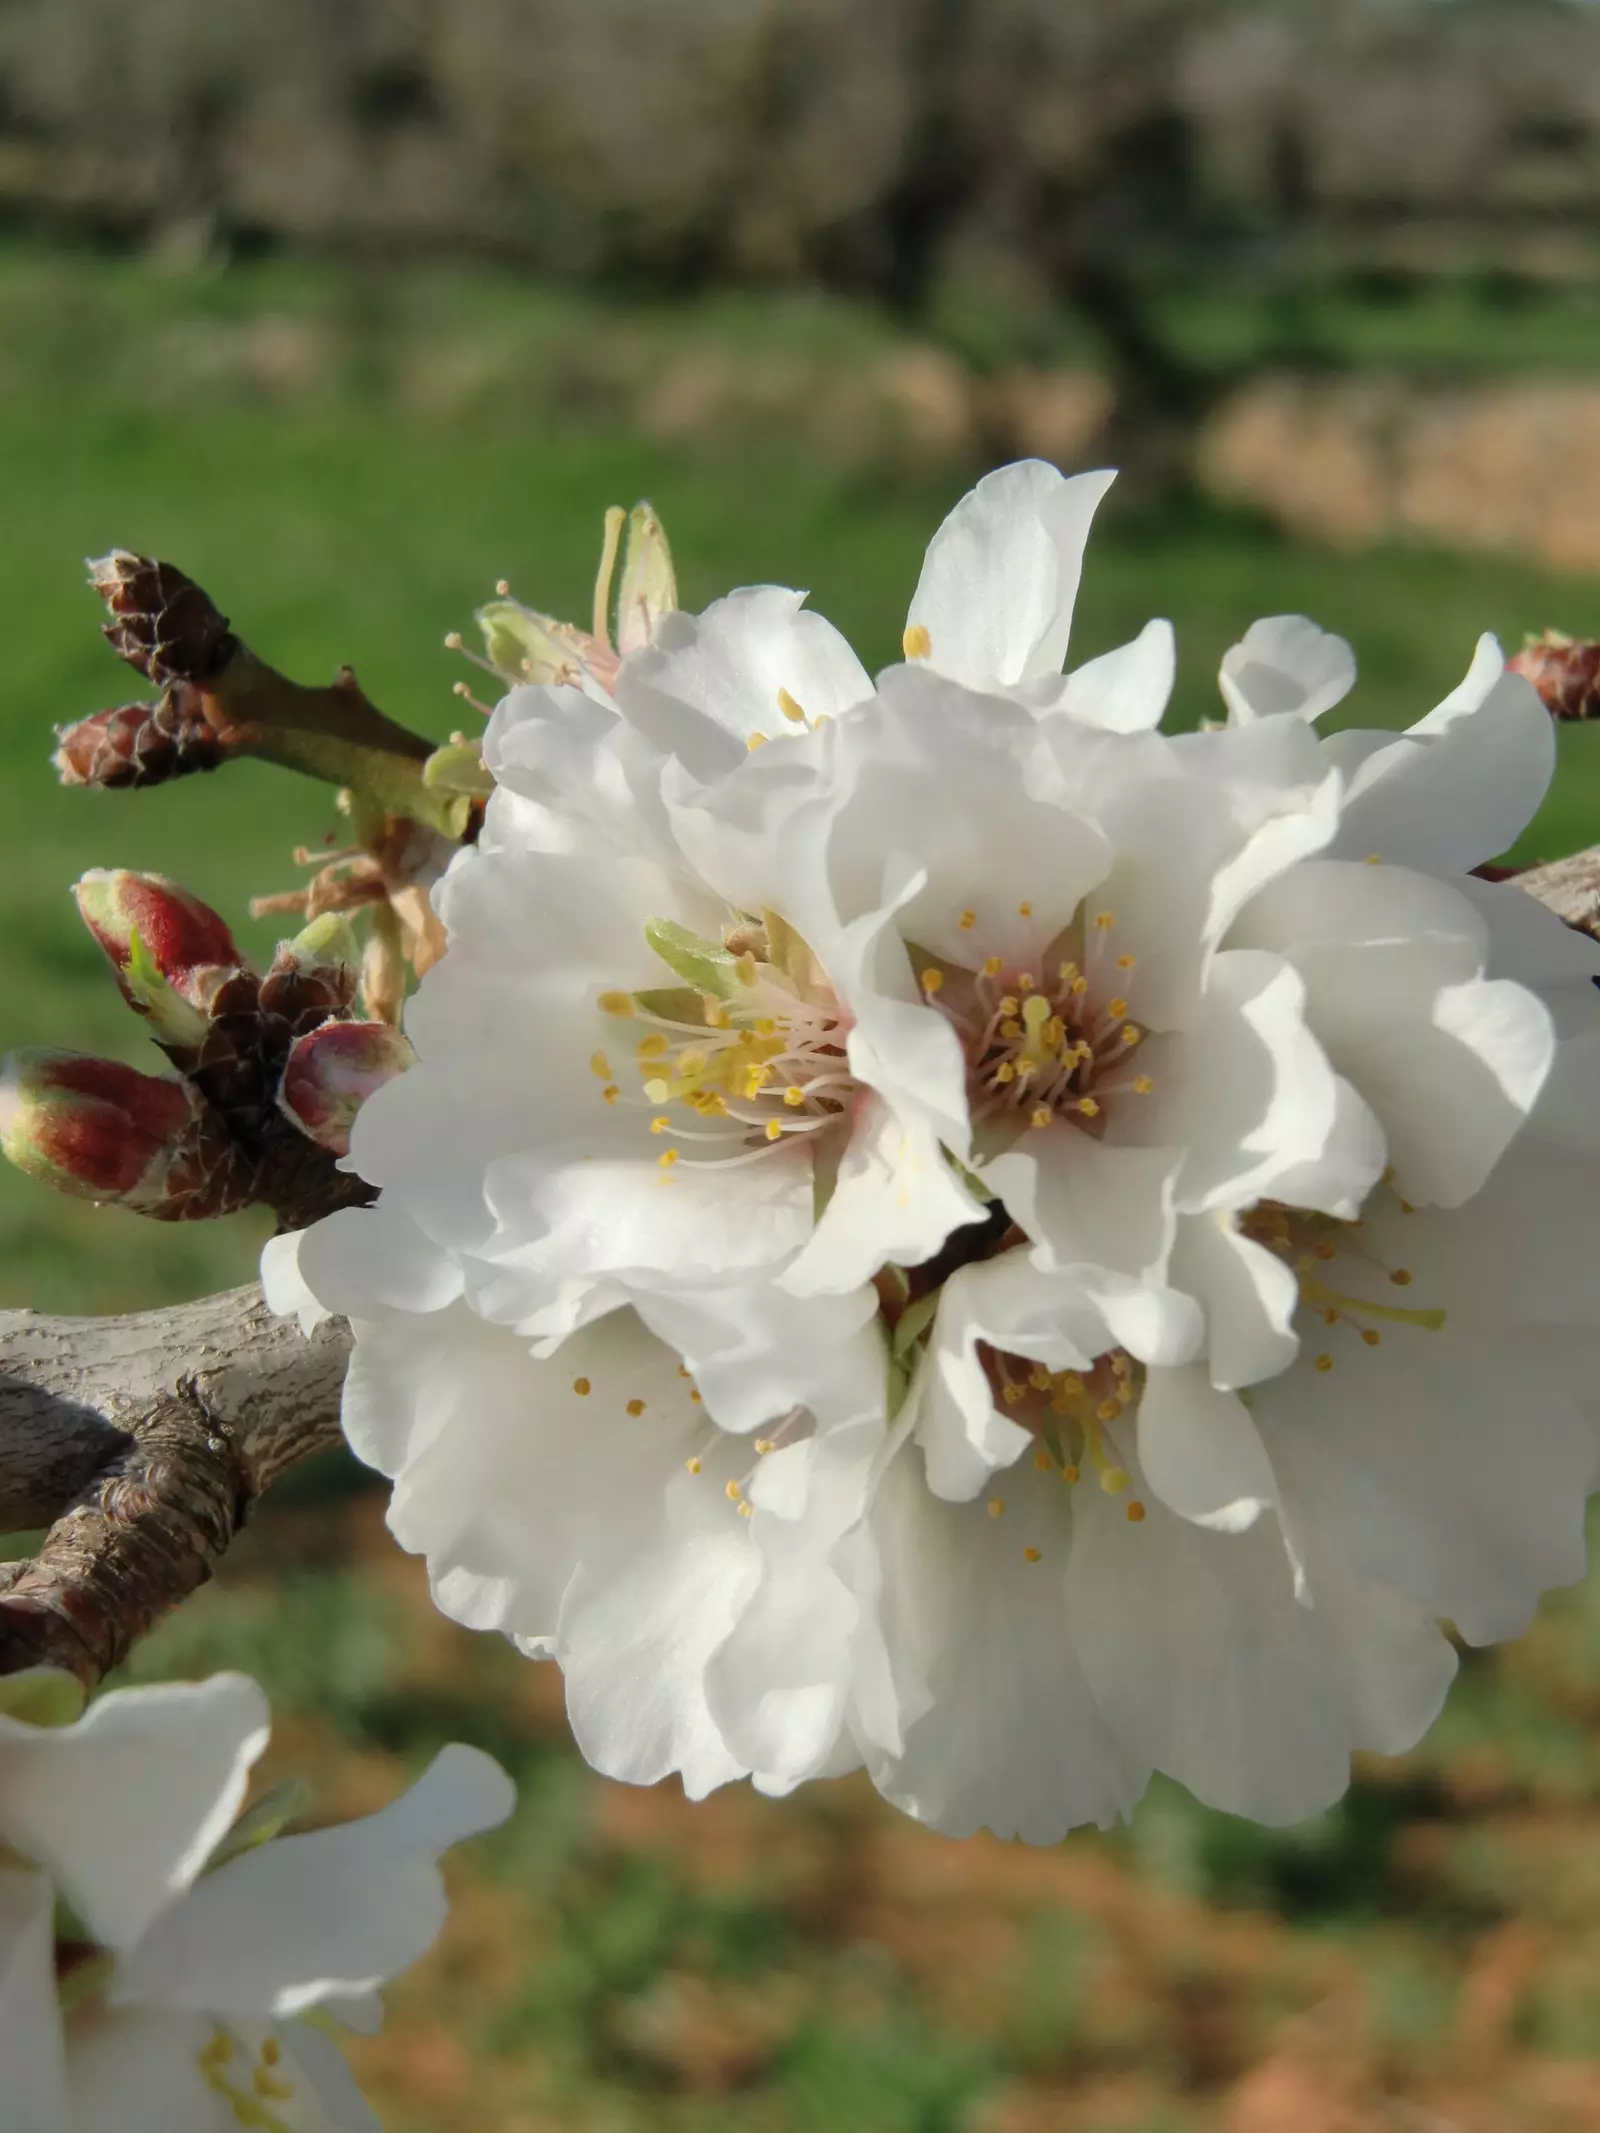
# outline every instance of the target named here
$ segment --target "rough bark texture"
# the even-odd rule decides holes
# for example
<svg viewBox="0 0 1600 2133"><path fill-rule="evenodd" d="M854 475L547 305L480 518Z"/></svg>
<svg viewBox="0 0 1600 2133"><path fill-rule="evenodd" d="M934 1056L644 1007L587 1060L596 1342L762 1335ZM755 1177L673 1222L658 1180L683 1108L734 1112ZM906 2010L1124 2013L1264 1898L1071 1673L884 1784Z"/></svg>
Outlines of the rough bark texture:
<svg viewBox="0 0 1600 2133"><path fill-rule="evenodd" d="M308 1342L293 1322L271 1318L256 1286L171 1309L110 1319L59 1319L23 1312L0 1314L0 1533L49 1524L35 1559L0 1570L0 1673L44 1663L62 1667L92 1683L114 1666L161 1614L207 1579L260 1494L287 1468L338 1441L338 1401L350 1339L342 1322L328 1323Z"/></svg>

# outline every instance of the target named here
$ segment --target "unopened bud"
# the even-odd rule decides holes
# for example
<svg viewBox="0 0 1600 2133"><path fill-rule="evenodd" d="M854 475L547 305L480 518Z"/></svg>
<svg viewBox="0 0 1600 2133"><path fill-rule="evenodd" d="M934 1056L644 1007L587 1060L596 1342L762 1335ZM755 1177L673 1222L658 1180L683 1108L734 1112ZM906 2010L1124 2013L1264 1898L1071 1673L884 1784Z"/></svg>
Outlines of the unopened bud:
<svg viewBox="0 0 1600 2133"><path fill-rule="evenodd" d="M329 1022L297 1040L290 1052L279 1095L280 1109L311 1141L339 1156L348 1153L351 1129L360 1107L376 1090L415 1063L415 1051L400 1031L386 1022Z"/></svg>
<svg viewBox="0 0 1600 2133"><path fill-rule="evenodd" d="M58 745L53 761L62 785L91 786L113 789L146 786L217 768L226 759L226 749L206 715L201 692L182 684L172 686L158 702L126 705L104 710L58 731Z"/></svg>
<svg viewBox="0 0 1600 2133"><path fill-rule="evenodd" d="M651 643L659 618L677 608L678 600L674 568L665 534L652 506L641 501L629 514L617 606L616 646L622 656Z"/></svg>
<svg viewBox="0 0 1600 2133"><path fill-rule="evenodd" d="M227 621L204 591L175 566L117 549L105 557L87 562L91 583L105 601L113 619L102 630L118 655L160 687L172 681L204 682L220 671L236 649Z"/></svg>
<svg viewBox="0 0 1600 2133"><path fill-rule="evenodd" d="M360 951L348 921L340 913L324 913L292 940L280 944L259 988L258 1005L261 1017L285 1025L285 1043L313 1029L330 1016L344 1015L354 1000L359 982Z"/></svg>
<svg viewBox="0 0 1600 2133"><path fill-rule="evenodd" d="M1530 681L1553 717L1563 720L1584 720L1600 715L1600 642L1574 639L1556 630L1546 630L1540 638L1529 637L1523 648L1508 661L1508 667Z"/></svg>
<svg viewBox="0 0 1600 2133"><path fill-rule="evenodd" d="M500 599L476 611L489 663L511 684L548 684L577 683L586 673L608 692L619 664L617 653L587 631L537 613L509 599Z"/></svg>
<svg viewBox="0 0 1600 2133"><path fill-rule="evenodd" d="M432 790L472 798L486 798L493 790L494 780L484 763L482 740L455 740L435 750L422 767L423 782Z"/></svg>
<svg viewBox="0 0 1600 2133"><path fill-rule="evenodd" d="M211 1217L248 1204L252 1197L250 1172L216 1114L183 1081L146 1075L116 1062L42 1048L11 1053L0 1070L0 1148L18 1168L68 1194L170 1220Z"/></svg>
<svg viewBox="0 0 1600 2133"><path fill-rule="evenodd" d="M216 992L244 962L225 922L204 903L164 876L98 868L84 875L73 891L83 921L112 963L122 994L136 1010L148 1016L157 1040L179 1046L196 1046L204 1037Z"/></svg>

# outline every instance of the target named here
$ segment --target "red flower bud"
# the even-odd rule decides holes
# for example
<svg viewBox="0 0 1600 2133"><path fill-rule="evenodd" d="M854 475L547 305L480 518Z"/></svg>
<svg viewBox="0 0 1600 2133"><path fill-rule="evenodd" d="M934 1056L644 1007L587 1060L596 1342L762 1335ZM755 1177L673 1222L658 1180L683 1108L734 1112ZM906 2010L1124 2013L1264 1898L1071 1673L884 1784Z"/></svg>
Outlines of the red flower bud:
<svg viewBox="0 0 1600 2133"><path fill-rule="evenodd" d="M43 1048L10 1053L0 1071L0 1149L23 1171L74 1196L122 1205L162 1220L210 1217L249 1204L253 1196L250 1168L231 1143L218 1116L182 1081L142 1074L117 1062Z"/></svg>
<svg viewBox="0 0 1600 2133"><path fill-rule="evenodd" d="M112 963L123 995L136 1010L149 1016L160 1041L192 1046L203 1039L215 993L244 961L226 924L215 912L176 883L160 875L96 869L84 875L73 890L81 918Z"/></svg>
<svg viewBox="0 0 1600 2133"><path fill-rule="evenodd" d="M328 1022L298 1039L290 1051L279 1094L280 1109L310 1140L338 1155L348 1152L353 1121L362 1104L380 1087L415 1063L415 1052L406 1038L387 1022Z"/></svg>

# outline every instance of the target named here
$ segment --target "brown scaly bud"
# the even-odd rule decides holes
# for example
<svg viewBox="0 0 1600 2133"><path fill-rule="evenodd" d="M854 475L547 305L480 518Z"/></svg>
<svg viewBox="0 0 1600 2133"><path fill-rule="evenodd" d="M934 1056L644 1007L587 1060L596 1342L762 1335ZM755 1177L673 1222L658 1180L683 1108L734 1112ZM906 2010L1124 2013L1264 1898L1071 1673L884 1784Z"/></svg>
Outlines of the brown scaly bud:
<svg viewBox="0 0 1600 2133"><path fill-rule="evenodd" d="M69 1194L104 1204L118 1204L157 1220L208 1219L249 1205L254 1197L254 1168L233 1144L219 1116L182 1081L145 1075L116 1062L40 1047L9 1054L0 1073L0 1150L23 1171Z"/></svg>
<svg viewBox="0 0 1600 2133"><path fill-rule="evenodd" d="M332 1018L345 1017L354 1000L358 983L353 941L343 920L324 918L293 941L281 944L263 976L244 970L234 973L211 998L207 1034L188 1072L245 1146L260 1149L282 1120L276 1099L293 1043Z"/></svg>
<svg viewBox="0 0 1600 2133"><path fill-rule="evenodd" d="M280 1088L279 1102L284 1115L312 1142L338 1156L349 1153L351 1128L362 1104L379 1088L415 1063L416 1054L407 1039L387 1022L329 1022L298 1039L291 1049Z"/></svg>
<svg viewBox="0 0 1600 2133"><path fill-rule="evenodd" d="M215 770L228 752L206 715L201 692L185 684L174 685L155 703L131 704L104 710L58 731L58 745L53 761L62 785L116 789L154 785L197 772Z"/></svg>
<svg viewBox="0 0 1600 2133"><path fill-rule="evenodd" d="M1551 715L1560 720L1583 720L1600 716L1600 641L1574 639L1556 630L1546 630L1541 636L1528 638L1523 648L1509 660L1508 667L1531 681Z"/></svg>
<svg viewBox="0 0 1600 2133"><path fill-rule="evenodd" d="M83 876L72 892L85 925L111 961L123 998L149 1021L156 1040L178 1053L188 1053L204 1043L216 994L245 962L221 917L174 882L160 875L96 869Z"/></svg>
<svg viewBox="0 0 1600 2133"><path fill-rule="evenodd" d="M202 683L218 674L238 648L226 618L219 612L207 593L175 566L116 549L107 556L87 563L91 583L107 604L112 618L102 631L119 656L161 688L174 681Z"/></svg>

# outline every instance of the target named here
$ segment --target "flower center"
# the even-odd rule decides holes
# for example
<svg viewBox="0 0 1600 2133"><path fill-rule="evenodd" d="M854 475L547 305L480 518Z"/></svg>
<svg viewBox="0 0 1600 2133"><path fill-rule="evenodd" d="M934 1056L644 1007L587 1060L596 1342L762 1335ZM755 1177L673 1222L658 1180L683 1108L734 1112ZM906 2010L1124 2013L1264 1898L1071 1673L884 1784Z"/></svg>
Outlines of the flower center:
<svg viewBox="0 0 1600 2133"><path fill-rule="evenodd" d="M1118 1447L1119 1434L1136 1413L1142 1373L1128 1353L1117 1348L1097 1358L1087 1371L1051 1371L1045 1365L980 1343L978 1352L999 1409L1035 1437L1031 1463L1040 1475L1073 1486L1082 1480L1086 1469L1095 1475L1103 1492L1117 1496L1129 1488L1132 1480ZM985 1509L992 1520L1006 1517L1009 1498L999 1491L987 1498ZM1147 1516L1145 1504L1135 1496L1126 1503L1124 1515L1130 1524L1141 1524ZM1045 1549L1030 1543L1021 1549L1025 1560L1034 1564L1044 1559Z"/></svg>
<svg viewBox="0 0 1600 2133"><path fill-rule="evenodd" d="M255 2133L293 2133L292 2127L272 2106L276 2103L293 2103L295 2087L281 2072L282 2050L278 2039L269 2033L262 2040L254 2060L232 2033L219 2024L214 2027L211 2039L197 2057L197 2065L208 2087L230 2106L235 2122Z"/></svg>
<svg viewBox="0 0 1600 2133"><path fill-rule="evenodd" d="M1367 1348L1381 1345L1383 1325L1399 1325L1436 1332L1446 1324L1446 1310L1438 1307L1413 1308L1375 1299L1345 1286L1353 1280L1364 1289L1384 1280L1394 1289L1407 1289L1414 1277L1406 1266L1389 1267L1370 1246L1364 1219L1346 1220L1269 1201L1260 1202L1240 1218L1240 1232L1281 1259L1296 1275L1302 1307L1317 1313L1325 1327L1352 1329ZM1335 1368L1334 1354L1325 1350L1314 1355L1313 1367L1324 1373Z"/></svg>
<svg viewBox="0 0 1600 2133"><path fill-rule="evenodd" d="M718 945L667 921L650 920L645 937L681 984L667 988L601 993L598 1006L609 1017L641 1026L633 1047L638 1094L626 1094L609 1049L602 1047L590 1059L605 1102L650 1110L649 1131L671 1142L658 1159L664 1178L686 1159L701 1166L758 1160L780 1144L813 1135L848 1118L855 1085L846 1060L847 1019L807 944L773 912L758 921L738 920ZM685 1159L677 1143L698 1144L704 1153Z"/></svg>
<svg viewBox="0 0 1600 2133"><path fill-rule="evenodd" d="M1132 1058L1147 1033L1132 1016L1127 994L1137 959L1111 948L1114 912L1101 910L1075 919L1027 961L993 952L970 967L947 966L923 955L916 958L924 997L957 1029L967 1058L970 1108L975 1128L1044 1130L1060 1122L1098 1138L1105 1130L1108 1101L1122 1094L1147 1095L1155 1086L1149 1074L1130 1071ZM961 912L960 930L973 932L977 914ZM1033 906L1023 903L1017 915L1030 920Z"/></svg>

